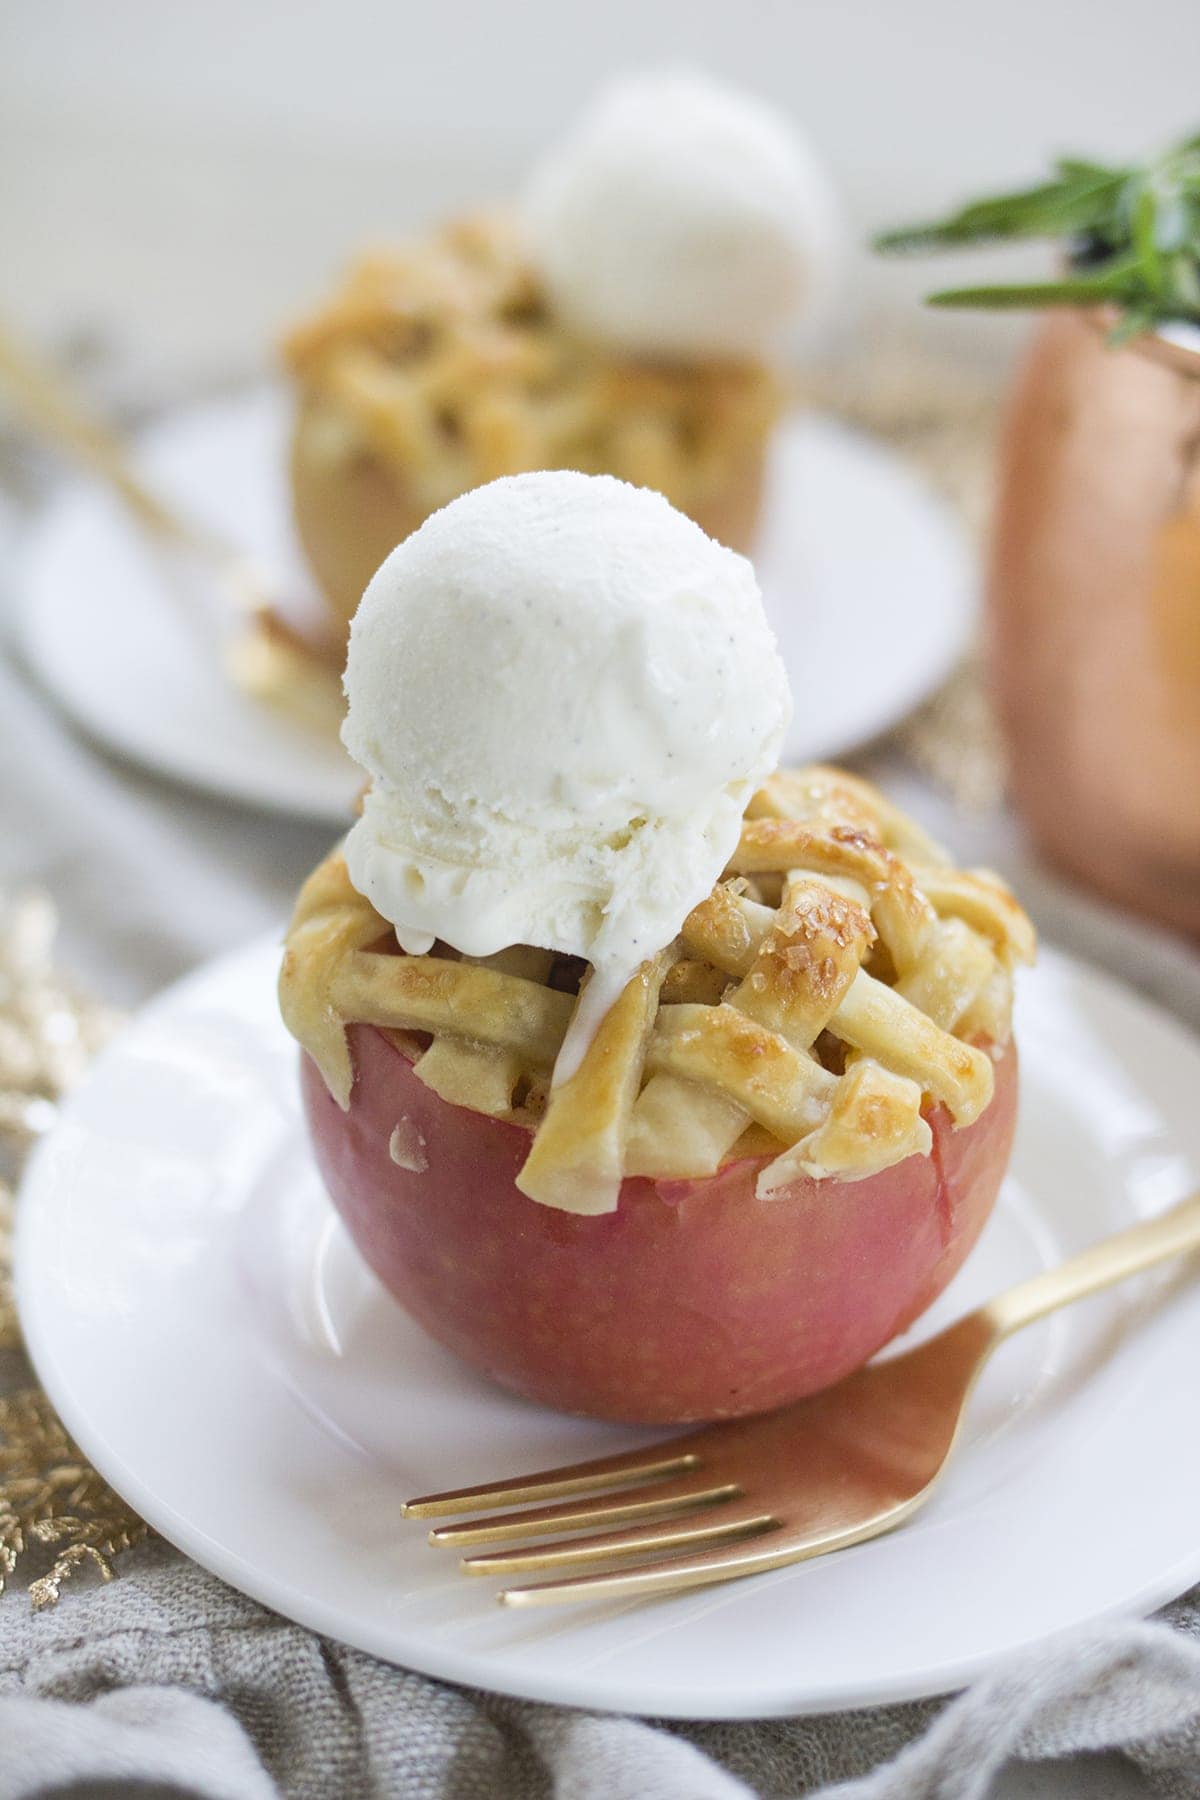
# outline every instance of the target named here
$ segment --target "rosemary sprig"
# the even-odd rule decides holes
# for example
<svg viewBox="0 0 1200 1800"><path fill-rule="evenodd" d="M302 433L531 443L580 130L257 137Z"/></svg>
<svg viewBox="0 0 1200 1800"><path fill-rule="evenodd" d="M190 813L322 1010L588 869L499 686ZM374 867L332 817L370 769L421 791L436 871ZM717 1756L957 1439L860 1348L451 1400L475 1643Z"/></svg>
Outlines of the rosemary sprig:
<svg viewBox="0 0 1200 1800"><path fill-rule="evenodd" d="M1046 282L968 286L941 290L929 296L930 304L994 309L1107 304L1120 313L1117 335L1122 338L1165 322L1183 319L1200 322L1200 137L1198 133L1146 163L1117 168L1075 156L1057 159L1052 179L1033 187L973 201L943 220L886 232L875 238L875 248L888 253L914 253L973 245L1035 239L1058 241L1066 251L1063 276Z"/></svg>

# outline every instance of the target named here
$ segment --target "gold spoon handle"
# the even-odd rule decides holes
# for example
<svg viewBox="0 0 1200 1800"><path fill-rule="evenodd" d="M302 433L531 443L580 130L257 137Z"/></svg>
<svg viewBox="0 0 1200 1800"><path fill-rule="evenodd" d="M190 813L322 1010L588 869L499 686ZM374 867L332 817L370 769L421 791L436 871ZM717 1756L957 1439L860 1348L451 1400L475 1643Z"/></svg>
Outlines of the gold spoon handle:
<svg viewBox="0 0 1200 1800"><path fill-rule="evenodd" d="M66 385L16 340L7 327L0 321L0 381L33 427L62 451L91 470L117 492L145 528L157 536L187 546L210 557L225 553L217 539L176 511L147 486L134 471L125 446L115 434L85 413Z"/></svg>
<svg viewBox="0 0 1200 1800"><path fill-rule="evenodd" d="M1100 1242L1057 1267L1036 1276L998 1296L979 1311L1002 1338L1049 1313L1132 1276L1160 1262L1200 1248L1200 1191L1165 1212Z"/></svg>

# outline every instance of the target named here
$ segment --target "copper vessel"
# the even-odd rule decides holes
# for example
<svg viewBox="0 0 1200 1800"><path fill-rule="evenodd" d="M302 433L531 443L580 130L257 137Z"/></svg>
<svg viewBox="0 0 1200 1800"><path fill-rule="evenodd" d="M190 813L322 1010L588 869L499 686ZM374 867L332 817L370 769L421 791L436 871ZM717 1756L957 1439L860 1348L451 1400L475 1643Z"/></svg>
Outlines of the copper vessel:
<svg viewBox="0 0 1200 1800"><path fill-rule="evenodd" d="M1107 339L1112 320L1090 312L1050 313L1040 327L1016 386L1003 449L989 579L989 618L994 686L1009 751L1015 799L1041 851L1059 867L1117 901L1200 938L1200 332L1193 348L1155 334L1115 348Z"/></svg>

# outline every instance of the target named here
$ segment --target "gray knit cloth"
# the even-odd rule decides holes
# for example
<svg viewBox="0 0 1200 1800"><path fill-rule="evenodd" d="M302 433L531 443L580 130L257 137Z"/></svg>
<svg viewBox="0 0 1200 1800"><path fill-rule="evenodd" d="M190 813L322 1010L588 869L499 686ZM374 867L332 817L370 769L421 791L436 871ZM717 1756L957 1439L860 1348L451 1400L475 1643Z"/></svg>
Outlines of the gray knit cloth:
<svg viewBox="0 0 1200 1800"><path fill-rule="evenodd" d="M68 1592L54 1613L33 1616L19 1594L0 1604L0 1800L25 1800L77 1781L164 1784L213 1800L360 1800L369 1793L407 1800L733 1800L835 1793L841 1800L980 1800L1006 1759L1058 1757L1080 1750L1124 1748L1170 1800L1200 1794L1200 1590L1167 1611L1167 1623L1111 1625L1074 1635L1006 1667L956 1700L797 1720L676 1726L534 1705L452 1687L384 1665L276 1618L157 1543L129 1556L117 1585Z"/></svg>

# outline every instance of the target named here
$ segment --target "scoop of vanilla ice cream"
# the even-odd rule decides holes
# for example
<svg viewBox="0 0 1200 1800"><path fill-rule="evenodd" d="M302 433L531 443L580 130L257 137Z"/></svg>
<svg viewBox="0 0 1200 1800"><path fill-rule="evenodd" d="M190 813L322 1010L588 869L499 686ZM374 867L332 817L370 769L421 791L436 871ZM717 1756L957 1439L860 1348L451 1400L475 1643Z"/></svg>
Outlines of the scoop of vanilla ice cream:
<svg viewBox="0 0 1200 1800"><path fill-rule="evenodd" d="M345 847L351 880L396 929L403 950L420 955L438 938L470 956L484 956L519 943L580 955L595 965L582 1031L594 1025L640 962L672 941L689 911L706 896L733 851L746 799L776 764L792 702L750 562L710 539L658 494L606 477L552 471L503 478L466 494L432 516L391 554L369 585L352 625L345 682L349 707L342 738L373 782Z"/></svg>
<svg viewBox="0 0 1200 1800"><path fill-rule="evenodd" d="M603 91L568 137L547 154L531 176L522 208L532 256L560 313L578 329L635 354L769 359L783 347L802 316L823 301L834 278L843 243L838 207L823 167L791 123L762 102L693 73L667 72L627 77Z"/></svg>

